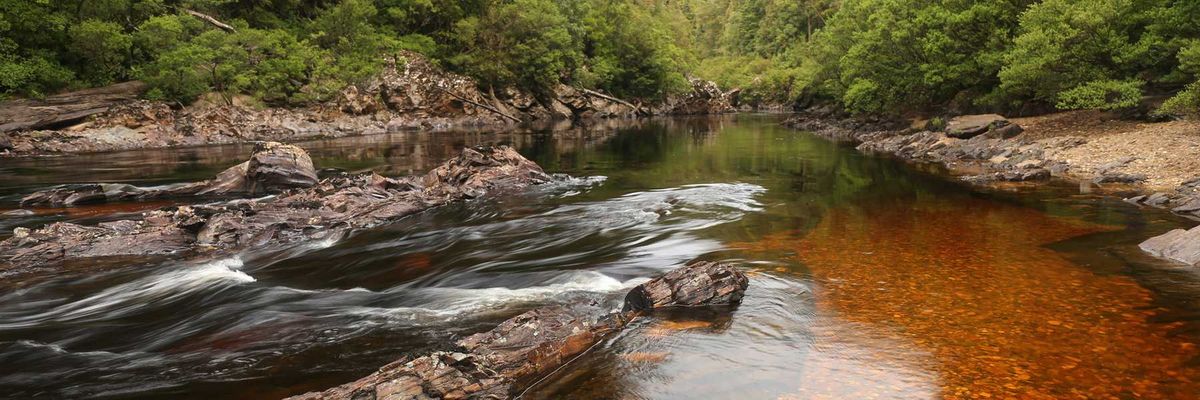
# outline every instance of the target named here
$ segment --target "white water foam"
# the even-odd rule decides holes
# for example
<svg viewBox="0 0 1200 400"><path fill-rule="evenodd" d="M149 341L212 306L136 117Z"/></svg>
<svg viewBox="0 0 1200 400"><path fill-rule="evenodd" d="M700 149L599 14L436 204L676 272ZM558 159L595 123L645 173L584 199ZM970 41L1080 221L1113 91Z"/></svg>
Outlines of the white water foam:
<svg viewBox="0 0 1200 400"><path fill-rule="evenodd" d="M137 311L148 305L161 304L177 300L189 294L213 287L235 285L254 282L255 278L239 270L243 265L241 258L234 257L216 260L196 266L185 267L160 274L150 276L109 288L94 295L56 307L43 313L15 318L13 322L0 324L0 329L9 329L30 327L50 321L61 322L90 319L116 318Z"/></svg>

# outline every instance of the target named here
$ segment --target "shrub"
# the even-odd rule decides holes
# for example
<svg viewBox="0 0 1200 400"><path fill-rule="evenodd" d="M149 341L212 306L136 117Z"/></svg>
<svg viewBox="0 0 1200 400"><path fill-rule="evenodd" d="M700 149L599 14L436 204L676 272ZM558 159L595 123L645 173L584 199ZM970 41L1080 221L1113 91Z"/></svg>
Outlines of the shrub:
<svg viewBox="0 0 1200 400"><path fill-rule="evenodd" d="M1135 81L1097 80L1064 91L1059 93L1056 107L1063 110L1080 109L1093 109L1112 110L1132 108L1138 105L1141 97L1140 82Z"/></svg>

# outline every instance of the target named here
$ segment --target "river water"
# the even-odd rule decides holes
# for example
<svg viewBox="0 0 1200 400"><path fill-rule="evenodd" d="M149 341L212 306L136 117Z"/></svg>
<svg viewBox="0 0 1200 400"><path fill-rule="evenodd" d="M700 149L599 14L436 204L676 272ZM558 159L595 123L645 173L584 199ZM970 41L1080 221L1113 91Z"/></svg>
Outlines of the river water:
<svg viewBox="0 0 1200 400"><path fill-rule="evenodd" d="M934 167L908 165L778 126L778 116L740 115L715 118L667 119L552 132L395 134L304 142L318 167L401 175L426 171L468 144L510 144L548 170L575 177L520 194L451 205L337 241L263 249L212 262L123 260L35 276L0 273L0 398L276 398L352 381L395 359L439 349L532 307L566 301L579 291L618 295L644 280L696 258L737 262L751 275L745 302L733 311L685 310L644 317L524 393L524 398L763 399L1113 398L1188 399L1200 392L1200 272L1144 256L1135 245L1144 238L1194 223L1067 185L975 189L959 183ZM170 204L161 202L10 212L20 195L56 183L104 181L149 185L203 179L246 158L249 146L223 146L0 161L0 231L64 220L88 224Z"/></svg>

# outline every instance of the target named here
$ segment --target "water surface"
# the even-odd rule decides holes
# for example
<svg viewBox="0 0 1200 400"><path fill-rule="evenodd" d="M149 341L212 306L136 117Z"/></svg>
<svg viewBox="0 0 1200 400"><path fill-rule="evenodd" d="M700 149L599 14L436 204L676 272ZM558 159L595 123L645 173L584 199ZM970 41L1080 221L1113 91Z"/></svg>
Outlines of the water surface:
<svg viewBox="0 0 1200 400"><path fill-rule="evenodd" d="M980 190L961 185L930 166L909 166L777 126L774 116L745 116L644 121L624 127L553 132L398 134L304 142L318 166L405 175L430 169L465 145L509 143L547 169L576 177L515 195L451 205L336 242L310 243L208 262L125 260L98 270L78 269L58 275L7 283L0 297L0 395L11 397L273 398L348 382L402 356L449 348L452 342L529 308L566 301L577 292L604 293L615 300L628 288L694 258L739 262L752 276L745 303L734 309L667 311L642 319L526 392L525 398L933 399L942 398L1193 398L1200 390L1198 274L1191 269L1148 258L1135 249L1137 241L1189 222L1065 186ZM0 160L0 198L9 209L20 195L53 183L100 181L158 184L205 178L247 156L247 146L224 146L29 160ZM137 204L46 210L0 219L6 229L60 220L91 222L164 205Z"/></svg>

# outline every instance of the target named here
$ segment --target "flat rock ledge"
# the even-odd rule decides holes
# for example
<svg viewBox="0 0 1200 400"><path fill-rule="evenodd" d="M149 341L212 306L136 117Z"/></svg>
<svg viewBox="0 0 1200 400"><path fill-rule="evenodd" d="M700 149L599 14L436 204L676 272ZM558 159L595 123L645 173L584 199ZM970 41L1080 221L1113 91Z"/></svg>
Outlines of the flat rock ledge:
<svg viewBox="0 0 1200 400"><path fill-rule="evenodd" d="M64 262L104 257L173 256L219 256L250 248L340 237L348 232L388 223L429 208L498 191L521 188L547 182L553 179L538 166L507 146L464 149L461 154L424 175L398 178L387 178L373 173L335 176L317 182L310 172L311 162L301 149L286 145L266 144L245 166L245 173L234 166L235 178L219 178L196 185L208 189L229 187L254 193L263 188L278 192L269 196L201 205L168 207L143 214L141 219L121 220L90 226L59 222L36 230L16 228L12 237L0 242L0 274L9 274L32 268L46 268Z"/></svg>
<svg viewBox="0 0 1200 400"><path fill-rule="evenodd" d="M492 330L470 336L459 341L457 351L442 351L412 359L399 360L364 378L320 392L312 392L289 398L295 400L340 399L369 400L396 399L505 399L515 397L542 378L601 341L604 337L625 327L632 319L645 312L659 308L731 305L739 304L748 285L748 278L731 264L698 261L691 263L633 289L627 295L623 311L610 312L598 301L579 301L566 305L537 308L507 320Z"/></svg>
<svg viewBox="0 0 1200 400"><path fill-rule="evenodd" d="M1195 267L1200 265L1200 226L1188 230L1182 229L1176 229L1161 235L1149 239L1138 245L1142 250L1154 256L1180 262Z"/></svg>

